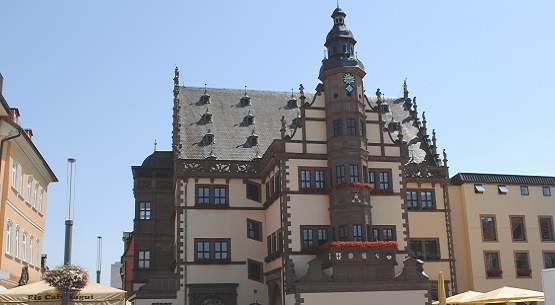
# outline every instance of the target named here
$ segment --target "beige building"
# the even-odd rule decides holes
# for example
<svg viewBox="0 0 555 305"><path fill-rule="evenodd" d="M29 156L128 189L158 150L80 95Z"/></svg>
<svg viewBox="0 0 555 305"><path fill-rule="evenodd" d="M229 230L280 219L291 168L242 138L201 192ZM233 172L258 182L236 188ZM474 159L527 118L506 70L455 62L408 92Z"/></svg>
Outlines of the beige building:
<svg viewBox="0 0 555 305"><path fill-rule="evenodd" d="M0 258L0 285L9 288L16 286L21 279L25 279L27 273L29 282L35 282L41 280L42 246L46 217L47 193L49 184L58 180L32 141L33 132L29 129L23 129L19 124L19 109L9 107L1 92L3 79L0 74L0 155L1 159L0 168L0 226L1 230L0 239L2 247Z"/></svg>
<svg viewBox="0 0 555 305"><path fill-rule="evenodd" d="M541 269L546 268L555 268L555 245L553 219L555 212L555 196L551 196L555 188L555 177L459 173L452 178L449 193L453 218L454 245L456 258L456 269L465 271L457 273L457 280L459 291L473 290L486 291L503 286L511 286L538 290L542 290Z"/></svg>
<svg viewBox="0 0 555 305"><path fill-rule="evenodd" d="M448 191L449 178L445 153L442 160L438 154L435 132L428 134L425 117L419 118L415 98L409 98L406 82L401 97L386 97L377 89L379 80L372 78L366 81L364 65L355 55L356 40L345 24L345 13L339 7L332 13L333 25L325 41L329 57L323 60L315 93L305 92L302 84L297 92L286 92L187 87L179 85L179 72L176 67L174 82L173 152L154 152L139 166L133 167L135 206L133 245L125 245L133 254L133 259L124 258L124 279L132 279L126 289L135 305L158 303L204 305L212 304L229 305L259 303L264 305L362 303L370 299L381 304L424 304L434 298L438 272L443 271L452 292L456 287ZM175 226L174 232L168 232L170 222Z"/></svg>

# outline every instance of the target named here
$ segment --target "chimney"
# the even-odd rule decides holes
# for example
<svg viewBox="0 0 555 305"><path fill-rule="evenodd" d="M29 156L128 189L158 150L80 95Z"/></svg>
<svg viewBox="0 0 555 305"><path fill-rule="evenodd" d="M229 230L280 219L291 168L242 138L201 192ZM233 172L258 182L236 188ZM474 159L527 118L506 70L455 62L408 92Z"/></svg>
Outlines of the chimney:
<svg viewBox="0 0 555 305"><path fill-rule="evenodd" d="M24 129L25 132L29 138L30 139L32 140L33 134L33 133L32 129Z"/></svg>
<svg viewBox="0 0 555 305"><path fill-rule="evenodd" d="M13 122L17 124L19 124L19 120L20 114L18 108L10 108L10 112L9 119Z"/></svg>

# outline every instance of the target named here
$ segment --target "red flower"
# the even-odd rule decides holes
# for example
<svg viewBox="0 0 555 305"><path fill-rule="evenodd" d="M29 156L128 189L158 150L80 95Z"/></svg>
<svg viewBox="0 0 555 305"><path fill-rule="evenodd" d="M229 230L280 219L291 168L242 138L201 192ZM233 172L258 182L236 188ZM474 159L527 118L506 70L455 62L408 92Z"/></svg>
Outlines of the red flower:
<svg viewBox="0 0 555 305"><path fill-rule="evenodd" d="M372 242L354 241L331 241L323 245L320 249L323 250L330 248L374 248L378 249L395 248L399 245L397 241L376 241Z"/></svg>

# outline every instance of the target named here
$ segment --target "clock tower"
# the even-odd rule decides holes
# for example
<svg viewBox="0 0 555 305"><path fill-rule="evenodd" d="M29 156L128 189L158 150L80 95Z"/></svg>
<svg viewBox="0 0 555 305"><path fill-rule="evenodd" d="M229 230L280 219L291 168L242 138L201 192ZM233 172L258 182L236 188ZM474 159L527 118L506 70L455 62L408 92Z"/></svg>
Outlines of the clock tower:
<svg viewBox="0 0 555 305"><path fill-rule="evenodd" d="M324 59L320 71L319 78L323 83L326 107L326 119L328 158L328 165L331 176L331 184L337 186L330 193L330 220L333 232L333 239L340 241L372 241L371 230L372 223L370 199L370 189L363 186L367 181L368 156L366 134L366 119L365 110L367 106L364 95L363 84L363 79L366 74L362 62L356 58L354 50L356 42L352 33L345 24L346 15L342 9L337 7L331 16L334 22L333 27L327 35L325 44L328 54L328 58Z"/></svg>

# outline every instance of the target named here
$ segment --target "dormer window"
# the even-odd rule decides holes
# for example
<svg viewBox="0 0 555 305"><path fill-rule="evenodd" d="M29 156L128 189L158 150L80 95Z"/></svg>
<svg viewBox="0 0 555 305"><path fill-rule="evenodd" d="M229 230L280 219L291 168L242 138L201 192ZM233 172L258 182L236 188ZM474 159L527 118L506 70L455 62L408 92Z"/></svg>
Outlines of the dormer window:
<svg viewBox="0 0 555 305"><path fill-rule="evenodd" d="M249 113L245 116L244 121L245 125L249 126L250 125L254 125L255 123L254 115L252 114L250 110L249 109Z"/></svg>
<svg viewBox="0 0 555 305"><path fill-rule="evenodd" d="M212 115L209 111L208 108L204 114L203 114L202 118L202 122L206 124L208 123L212 123Z"/></svg>
<svg viewBox="0 0 555 305"><path fill-rule="evenodd" d="M258 135L254 134L250 136L248 140L249 140L249 142L250 146L254 146L258 145Z"/></svg>
<svg viewBox="0 0 555 305"><path fill-rule="evenodd" d="M294 98L289 100L287 105L289 109L298 108L298 104L296 98L295 100Z"/></svg>
<svg viewBox="0 0 555 305"><path fill-rule="evenodd" d="M214 142L214 133L210 132L212 131L210 130L205 134L204 139L204 144L206 145L213 144Z"/></svg>
<svg viewBox="0 0 555 305"><path fill-rule="evenodd" d="M383 104L382 103L381 108L382 113L386 113L390 111L389 109L389 105L387 104Z"/></svg>
<svg viewBox="0 0 555 305"><path fill-rule="evenodd" d="M243 98L242 96L240 103L242 107L250 106L251 105L251 101L250 97L246 96L244 96Z"/></svg>
<svg viewBox="0 0 555 305"><path fill-rule="evenodd" d="M210 95L209 95L205 93L206 94L202 95L200 99L202 104L210 104Z"/></svg>

